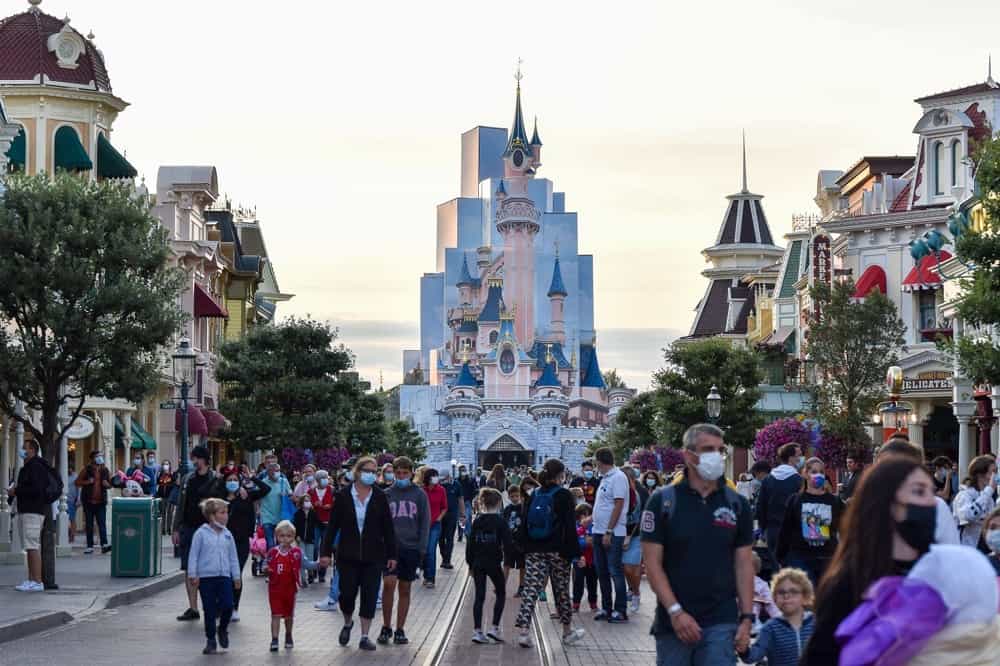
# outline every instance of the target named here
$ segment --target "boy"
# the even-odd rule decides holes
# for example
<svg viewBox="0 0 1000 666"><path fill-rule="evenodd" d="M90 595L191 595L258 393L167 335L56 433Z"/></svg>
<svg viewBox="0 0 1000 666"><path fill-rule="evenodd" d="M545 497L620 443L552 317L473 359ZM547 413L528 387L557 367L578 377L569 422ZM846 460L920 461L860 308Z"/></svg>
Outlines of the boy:
<svg viewBox="0 0 1000 666"><path fill-rule="evenodd" d="M295 546L296 530L290 521L284 520L275 525L274 535L278 545L269 550L265 564L268 573L268 595L271 614L271 637L270 652L278 652L278 635L282 617L285 622L285 648L290 650L294 647L292 633L295 600L300 583L302 563L302 554L300 549Z"/></svg>
<svg viewBox="0 0 1000 666"><path fill-rule="evenodd" d="M228 520L228 503L222 499L210 498L201 502L200 507L207 522L199 527L192 538L188 561L187 574L191 586L199 591L204 611L204 622L207 641L203 653L207 655L217 653L216 632L216 615L219 614L218 645L225 649L229 647L228 629L234 606L233 590L241 588L241 573L234 538L226 527Z"/></svg>
<svg viewBox="0 0 1000 666"><path fill-rule="evenodd" d="M478 644L503 643L500 625L506 597L505 581L501 568L505 553L511 552L512 547L511 536L506 523L501 516L502 498L500 492L492 488L482 488L479 494L480 513L474 521L466 552L466 558L475 587L473 614L475 630L471 641ZM485 600L487 577L493 582L495 597L491 630L484 635L482 628L482 617Z"/></svg>
<svg viewBox="0 0 1000 666"><path fill-rule="evenodd" d="M510 504L503 511L502 517L511 535L517 534L521 521L521 492L519 486L510 486L507 491ZM519 581L517 591L513 597L519 598L523 589L525 573L525 554L514 543L504 563L504 578L506 582L511 568L519 570Z"/></svg>
<svg viewBox="0 0 1000 666"><path fill-rule="evenodd" d="M303 552L308 552L314 549L314 537L317 526L317 515L313 508L311 497L307 494L302 496L300 505L294 513L292 521L296 532L298 546ZM301 581L301 588L307 588L308 584L314 582L316 573L314 568L310 572L303 571L303 577Z"/></svg>
<svg viewBox="0 0 1000 666"><path fill-rule="evenodd" d="M582 555L573 568L573 611L578 613L583 595L585 585L591 612L597 611L597 577L593 559L593 540L591 532L592 516L592 510L589 504L584 503L575 507L577 537L581 545Z"/></svg>
<svg viewBox="0 0 1000 666"><path fill-rule="evenodd" d="M805 572L799 569L785 568L773 576L771 589L781 615L768 620L761 630L756 643L738 656L746 663L757 663L766 657L768 666L796 666L799 662L799 658L813 633L814 626L813 615L804 609L813 603L813 587Z"/></svg>

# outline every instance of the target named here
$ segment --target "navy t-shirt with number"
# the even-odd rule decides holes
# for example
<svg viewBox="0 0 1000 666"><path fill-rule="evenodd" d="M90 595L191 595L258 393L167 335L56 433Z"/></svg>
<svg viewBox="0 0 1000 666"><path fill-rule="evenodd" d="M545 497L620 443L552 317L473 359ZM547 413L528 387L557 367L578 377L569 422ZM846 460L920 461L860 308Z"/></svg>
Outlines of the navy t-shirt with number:
<svg viewBox="0 0 1000 666"><path fill-rule="evenodd" d="M727 487L724 479L719 480L719 489L704 498L690 487L685 479L672 486L671 492L676 505L672 508L665 506L663 487L651 496L641 517L642 540L663 545L663 566L674 594L683 608L703 627L715 624L736 623L738 618L737 586L734 566L736 549L752 545L752 515L747 500ZM666 609L658 604L652 634L673 632Z"/></svg>

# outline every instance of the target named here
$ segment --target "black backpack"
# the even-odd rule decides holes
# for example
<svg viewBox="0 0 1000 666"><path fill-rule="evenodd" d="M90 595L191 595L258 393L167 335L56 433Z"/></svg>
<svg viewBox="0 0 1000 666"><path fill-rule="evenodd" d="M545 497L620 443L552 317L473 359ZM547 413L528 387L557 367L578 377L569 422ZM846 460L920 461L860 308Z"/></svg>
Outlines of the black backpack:
<svg viewBox="0 0 1000 666"><path fill-rule="evenodd" d="M64 487L62 480L58 473L46 462L45 466L47 474L46 485L43 494L44 503L50 504L60 499L63 493Z"/></svg>

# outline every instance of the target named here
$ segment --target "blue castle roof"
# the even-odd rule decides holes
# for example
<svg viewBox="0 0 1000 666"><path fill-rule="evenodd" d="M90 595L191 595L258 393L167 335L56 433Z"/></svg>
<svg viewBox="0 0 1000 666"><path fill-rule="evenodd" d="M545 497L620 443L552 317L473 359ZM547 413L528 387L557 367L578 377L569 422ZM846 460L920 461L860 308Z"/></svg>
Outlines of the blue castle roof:
<svg viewBox="0 0 1000 666"><path fill-rule="evenodd" d="M558 369L566 369L571 366L565 355L565 351L562 344L558 342L545 342L537 339L527 354L536 360L535 367L544 370L546 363L547 352L550 351L558 366Z"/></svg>
<svg viewBox="0 0 1000 666"><path fill-rule="evenodd" d="M475 388L478 386L478 382L472 373L468 362L465 362L457 379L452 386L455 387L468 387Z"/></svg>
<svg viewBox="0 0 1000 666"><path fill-rule="evenodd" d="M538 134L537 117L535 117L534 124L533 134L531 140L531 146L541 146L542 144Z"/></svg>
<svg viewBox="0 0 1000 666"><path fill-rule="evenodd" d="M561 383L556 372L556 362L551 362L546 364L545 369L543 373L535 384L536 388L547 387L562 387Z"/></svg>
<svg viewBox="0 0 1000 666"><path fill-rule="evenodd" d="M586 345L580 344L581 360L580 368L581 383L581 387L587 387L603 389L606 387L599 365L597 356L596 349L593 345Z"/></svg>
<svg viewBox="0 0 1000 666"><path fill-rule="evenodd" d="M559 295L566 297L568 294L561 275L560 264L559 258L556 257L554 264L551 282L547 295L550 298L555 295Z"/></svg>
<svg viewBox="0 0 1000 666"><path fill-rule="evenodd" d="M467 257L463 252L463 262L460 275L458 280L455 285L459 287L464 286L471 286L474 282L469 270L467 261Z"/></svg>
<svg viewBox="0 0 1000 666"><path fill-rule="evenodd" d="M516 97L515 114L505 154L509 155L513 152L515 148L519 147L526 151L528 150L530 143L526 133L521 106L521 96L520 85L518 81L516 92Z"/></svg>
<svg viewBox="0 0 1000 666"><path fill-rule="evenodd" d="M498 283L494 283L489 286L487 300L479 316L479 322L499 322L501 311L505 309L502 293L502 284Z"/></svg>

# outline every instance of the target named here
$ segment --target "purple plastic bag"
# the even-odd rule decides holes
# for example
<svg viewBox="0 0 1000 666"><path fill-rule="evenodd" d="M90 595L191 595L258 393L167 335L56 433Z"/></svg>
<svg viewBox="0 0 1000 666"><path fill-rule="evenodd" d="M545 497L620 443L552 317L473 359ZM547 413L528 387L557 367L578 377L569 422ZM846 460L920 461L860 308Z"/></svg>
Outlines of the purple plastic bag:
<svg viewBox="0 0 1000 666"><path fill-rule="evenodd" d="M862 603L838 627L834 637L842 646L839 666L903 666L922 649L926 642L947 623L948 609L939 593L927 584L897 576L881 578L869 588Z"/></svg>

